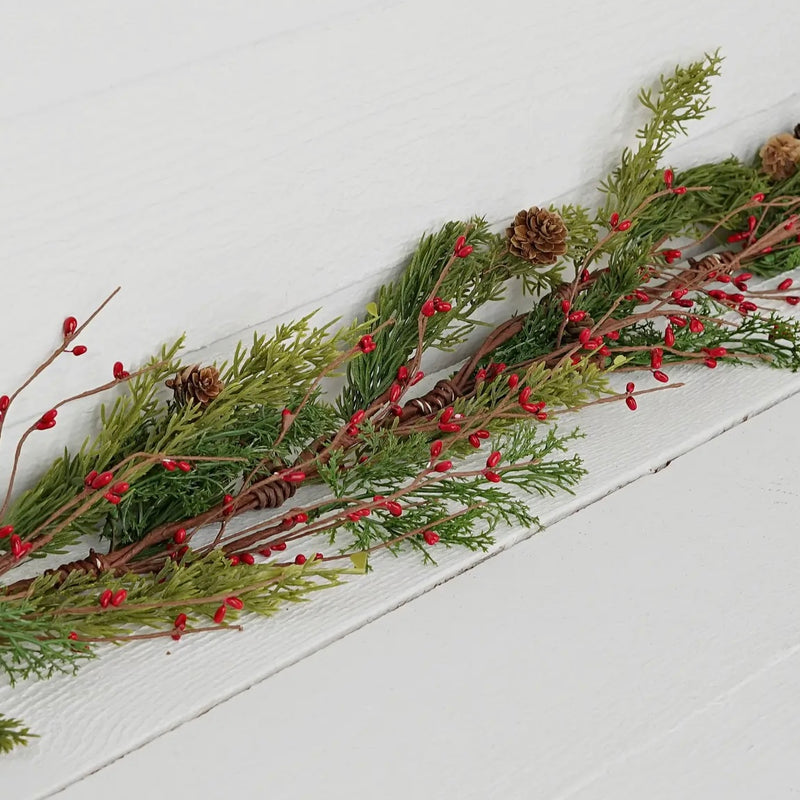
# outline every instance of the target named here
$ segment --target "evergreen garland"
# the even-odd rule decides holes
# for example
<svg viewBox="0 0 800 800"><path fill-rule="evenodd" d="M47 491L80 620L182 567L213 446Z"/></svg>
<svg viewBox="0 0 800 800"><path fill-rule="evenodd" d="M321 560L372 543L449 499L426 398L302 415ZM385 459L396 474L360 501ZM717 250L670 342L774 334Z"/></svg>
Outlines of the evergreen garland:
<svg viewBox="0 0 800 800"><path fill-rule="evenodd" d="M484 218L450 222L422 238L401 275L381 288L362 319L340 329L305 318L238 346L230 361L212 368L220 387L201 401L192 398L192 366L180 363L181 340L166 346L131 375L117 362L107 383L60 402L22 433L0 511L0 665L11 682L74 671L103 644L235 629L243 612L267 615L370 569L369 553L414 551L433 562L436 545L486 551L499 524L538 525L524 494L539 496L574 490L585 471L569 445L581 433L554 425L558 416L597 403L624 402L635 411L639 398L668 383L671 364L763 364L795 371L800 365L800 324L775 312L774 302L800 303L787 278L771 288L749 289L752 274L769 278L799 265L800 172L778 182L735 157L677 172L661 164L670 142L709 111L710 82L722 63L716 52L661 79L658 88L639 94L650 117L600 188L606 199L597 211L569 204L519 215L506 235L493 232ZM117 399L101 408L99 432L76 451L65 450L31 489L14 496L14 478L28 437L53 428L61 407L114 388ZM424 355L431 349L451 351L475 340L486 306L500 300L516 285L528 298L528 308L490 331L458 370L420 395ZM0 430L17 395L64 352L79 352L75 341L105 303L82 324L68 316L61 341L17 392L0 398ZM656 380L652 388L613 393L606 378L610 371L639 372ZM0 751L5 752L32 736L20 722L0 716ZM330 550L281 560L288 545L324 536ZM54 560L99 534L105 541L104 553L91 550L76 561ZM15 579L14 569L32 559L47 559L36 578ZM669 243L687 241L702 251L724 248L701 259L687 258ZM323 390L326 379L344 375L344 386L333 401ZM513 255L508 238L522 237L535 260ZM314 501L295 499L298 486L314 484L323 490ZM230 521L246 511L258 511L257 522L234 530ZM166 381L185 387L169 397ZM485 466L468 458L483 449ZM567 239L553 241L564 224ZM541 242L554 249L534 253Z"/></svg>

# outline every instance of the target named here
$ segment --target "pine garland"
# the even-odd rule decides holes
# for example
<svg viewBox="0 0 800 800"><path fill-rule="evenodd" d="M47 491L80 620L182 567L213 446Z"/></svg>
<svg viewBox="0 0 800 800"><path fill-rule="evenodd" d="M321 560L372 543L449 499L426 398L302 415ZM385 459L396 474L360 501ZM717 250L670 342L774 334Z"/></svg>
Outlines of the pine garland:
<svg viewBox="0 0 800 800"><path fill-rule="evenodd" d="M422 238L401 275L379 289L364 318L342 328L316 324L311 316L239 345L228 363L202 367L180 362L181 338L131 374L116 362L110 381L57 404L24 432L17 447L0 513L0 662L10 682L74 671L104 644L236 629L244 612L268 615L369 569L370 552L411 550L431 562L437 546L487 550L499 525L537 526L525 494L540 496L574 491L585 471L569 445L581 433L554 425L558 417L591 405L624 402L632 411L646 394L674 387L667 371L672 364L762 364L795 371L800 365L800 324L775 312L774 302L800 303L787 278L771 288L749 288L752 275L770 278L799 265L800 173L774 182L759 166L731 158L678 172L660 165L670 142L709 111L710 82L722 63L716 52L667 76L639 97L651 116L601 187L606 199L597 211L569 204L520 213L507 234L493 232L484 218L450 222ZM28 437L52 429L63 406L111 390L118 396L101 410L99 432L75 452L66 450L29 490L14 495L15 476ZM459 369L420 395L424 356L432 349L450 351L474 343L489 305L517 288L529 307L488 332ZM0 397L0 430L17 395L64 352L81 353L78 337L114 294L81 324L68 316L59 344L16 393ZM0 716L0 750L6 751L32 736L20 723ZM648 388L612 392L607 377L613 371L640 374L655 382ZM57 558L99 535L106 547L69 563ZM329 551L282 558L288 546L326 539ZM14 569L34 559L45 559L37 578L14 579ZM256 522L236 529L229 523L246 511L259 511ZM344 377L344 386L333 400L323 389L331 377ZM317 484L323 492L313 501L296 494L298 487ZM699 259L668 245L686 242L698 252L718 251ZM526 236L512 252L507 237ZM486 463L475 467L474 455L482 449Z"/></svg>

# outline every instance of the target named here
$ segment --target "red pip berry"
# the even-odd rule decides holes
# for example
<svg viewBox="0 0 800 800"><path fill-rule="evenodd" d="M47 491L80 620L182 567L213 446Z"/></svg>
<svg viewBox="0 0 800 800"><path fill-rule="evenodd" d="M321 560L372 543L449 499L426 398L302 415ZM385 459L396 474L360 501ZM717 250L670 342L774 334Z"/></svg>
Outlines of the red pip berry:
<svg viewBox="0 0 800 800"><path fill-rule="evenodd" d="M255 564L255 558L251 553L247 552L241 555L240 558L241 562L247 565L251 566Z"/></svg>
<svg viewBox="0 0 800 800"><path fill-rule="evenodd" d="M631 411L635 411L638 406L636 399L632 396L628 396L625 401L627 406Z"/></svg>
<svg viewBox="0 0 800 800"><path fill-rule="evenodd" d="M398 517L402 515L403 510L401 505L395 501L388 501L384 504L386 508L392 516Z"/></svg>
<svg viewBox="0 0 800 800"><path fill-rule="evenodd" d="M668 378L667 374L660 370L654 370L652 374L655 379L660 382L664 383L668 382L669 378Z"/></svg>
<svg viewBox="0 0 800 800"><path fill-rule="evenodd" d="M113 377L119 381L125 377L129 377L129 373L124 370L124 364L120 361L116 361L113 366Z"/></svg>
<svg viewBox="0 0 800 800"><path fill-rule="evenodd" d="M454 414L454 410L453 406L447 406L442 412L440 417L440 421L445 423L450 422Z"/></svg>
<svg viewBox="0 0 800 800"><path fill-rule="evenodd" d="M458 433L461 429L461 425L457 423L451 423L439 423L438 426L439 430L445 433Z"/></svg>
<svg viewBox="0 0 800 800"><path fill-rule="evenodd" d="M410 382L410 386L413 386L420 382L425 376L424 371L418 370Z"/></svg>
<svg viewBox="0 0 800 800"><path fill-rule="evenodd" d="M581 310L572 312L568 316L568 322L579 322L583 321L586 317L586 312Z"/></svg>
<svg viewBox="0 0 800 800"><path fill-rule="evenodd" d="M716 368L717 364L717 360L713 357L709 357L704 360L705 365L709 368L712 369Z"/></svg>
<svg viewBox="0 0 800 800"><path fill-rule="evenodd" d="M102 495L104 499L108 502L113 505L118 505L121 501L121 497L109 491Z"/></svg>
<svg viewBox="0 0 800 800"><path fill-rule="evenodd" d="M429 545L435 545L440 539L438 533L434 531L425 531L423 534L424 541Z"/></svg>
<svg viewBox="0 0 800 800"><path fill-rule="evenodd" d="M473 433L468 438L470 445L474 448L478 449L481 445L481 441L477 434Z"/></svg>
<svg viewBox="0 0 800 800"><path fill-rule="evenodd" d="M687 187L685 186L679 186L672 189L672 192L677 195L682 195L686 193L687 191Z"/></svg>
<svg viewBox="0 0 800 800"><path fill-rule="evenodd" d="M758 192L751 197L751 201L759 203L764 201L766 195L762 192Z"/></svg>
<svg viewBox="0 0 800 800"><path fill-rule="evenodd" d="M177 468L184 473L192 471L192 465L185 461L178 461L177 464Z"/></svg>
<svg viewBox="0 0 800 800"><path fill-rule="evenodd" d="M453 464L451 460L443 460L435 465L434 468L435 471L441 473L448 471L452 468Z"/></svg>
<svg viewBox="0 0 800 800"><path fill-rule="evenodd" d="M280 542L274 543L271 546L272 549L276 551L285 551L287 547L287 543L284 541Z"/></svg>
<svg viewBox="0 0 800 800"><path fill-rule="evenodd" d="M526 386L520 391L519 396L519 403L522 404L528 402L529 399L532 392L532 388Z"/></svg>
<svg viewBox="0 0 800 800"><path fill-rule="evenodd" d="M609 220L609 224L611 228L616 228L619 222L620 216L618 212L613 212L610 216Z"/></svg>
<svg viewBox="0 0 800 800"><path fill-rule="evenodd" d="M68 635L68 639L74 641L78 639L78 635L76 631L70 631Z"/></svg>
<svg viewBox="0 0 800 800"><path fill-rule="evenodd" d="M111 589L105 589L101 594L99 599L99 603L101 607L106 608L111 604L113 593Z"/></svg>
<svg viewBox="0 0 800 800"><path fill-rule="evenodd" d="M407 380L409 375L408 369L404 364L397 369L396 378L398 382L403 382Z"/></svg>
<svg viewBox="0 0 800 800"><path fill-rule="evenodd" d="M493 451L488 457L485 465L489 468L493 468L497 466L500 462L502 458L502 455L500 451Z"/></svg>
<svg viewBox="0 0 800 800"><path fill-rule="evenodd" d="M777 289L780 291L785 291L789 289L793 285L793 281L791 278L787 278L777 285Z"/></svg>
<svg viewBox="0 0 800 800"><path fill-rule="evenodd" d="M244 602L238 597L234 596L230 596L225 598L224 603L228 606L234 609L238 610L242 610L244 607Z"/></svg>
<svg viewBox="0 0 800 800"><path fill-rule="evenodd" d="M476 372L475 379L476 383L481 382L486 380L487 376L487 371L485 368L481 368Z"/></svg>
<svg viewBox="0 0 800 800"><path fill-rule="evenodd" d="M439 298L434 298L434 306L437 313L449 313L452 309L452 304Z"/></svg>
<svg viewBox="0 0 800 800"><path fill-rule="evenodd" d="M389 393L389 401L394 404L400 397L402 392L402 388L399 383L396 382L391 385Z"/></svg>
<svg viewBox="0 0 800 800"><path fill-rule="evenodd" d="M442 451L443 447L443 442L440 440L435 440L430 447L430 455L432 459L438 458Z"/></svg>
<svg viewBox="0 0 800 800"><path fill-rule="evenodd" d="M215 613L213 617L213 621L217 624L221 624L225 617L227 609L224 603L219 606Z"/></svg>
<svg viewBox="0 0 800 800"><path fill-rule="evenodd" d="M19 535L13 533L10 538L10 548L13 556L17 560L21 558L24 552L24 549L22 541Z"/></svg>
<svg viewBox="0 0 800 800"><path fill-rule="evenodd" d="M6 412L10 405L10 397L7 395L2 395L0 398L0 414Z"/></svg>
<svg viewBox="0 0 800 800"><path fill-rule="evenodd" d="M113 596L111 600L111 606L117 607L124 603L127 598L128 593L126 589L119 589Z"/></svg>
<svg viewBox="0 0 800 800"><path fill-rule="evenodd" d="M178 545L182 544L186 541L187 535L187 531L183 528L179 528L173 535L173 542Z"/></svg>
<svg viewBox="0 0 800 800"><path fill-rule="evenodd" d="M570 301L566 299L561 302L561 308L562 312L566 314L570 311L571 305Z"/></svg>
<svg viewBox="0 0 800 800"><path fill-rule="evenodd" d="M78 325L77 320L74 316L68 316L63 323L63 333L65 338L69 338L74 334L76 330Z"/></svg>
<svg viewBox="0 0 800 800"><path fill-rule="evenodd" d="M674 179L674 173L672 169L666 169L663 174L663 178L666 188L672 188Z"/></svg>
<svg viewBox="0 0 800 800"><path fill-rule="evenodd" d="M114 474L110 471L107 471L95 476L91 483L91 488L97 490L103 488L112 482L114 478Z"/></svg>
<svg viewBox="0 0 800 800"><path fill-rule="evenodd" d="M349 422L351 426L356 426L362 423L366 417L366 410L360 409L354 413L351 417Z"/></svg>
<svg viewBox="0 0 800 800"><path fill-rule="evenodd" d="M296 524L303 524L307 522L309 518L307 513L301 512L293 516L293 522Z"/></svg>
<svg viewBox="0 0 800 800"><path fill-rule="evenodd" d="M316 552L318 553L315 553L314 558L313 560L318 561L324 560L324 554L320 552Z"/></svg>
<svg viewBox="0 0 800 800"><path fill-rule="evenodd" d="M110 491L115 494L120 495L124 494L130 489L130 484L123 481L121 481L116 483L111 487Z"/></svg>
<svg viewBox="0 0 800 800"><path fill-rule="evenodd" d="M375 350L377 346L373 339L372 335L366 334L360 338L357 346L362 352L366 354L371 352Z"/></svg>
<svg viewBox="0 0 800 800"><path fill-rule="evenodd" d="M693 333L698 334L704 332L704 326L702 322L696 317L691 317L689 321L689 330Z"/></svg>
<svg viewBox="0 0 800 800"><path fill-rule="evenodd" d="M653 348L650 355L650 364L651 368L656 369L660 368L663 362L663 350L660 348Z"/></svg>
<svg viewBox="0 0 800 800"><path fill-rule="evenodd" d="M240 562L240 560L239 556L234 554L228 557L228 560L231 566L238 566Z"/></svg>
<svg viewBox="0 0 800 800"><path fill-rule="evenodd" d="M501 482L502 478L500 474L494 471L488 469L484 471L484 475L487 480L494 483L498 483Z"/></svg>
<svg viewBox="0 0 800 800"><path fill-rule="evenodd" d="M223 500L223 506L222 513L225 515L230 515L233 513L234 509L233 503L234 499L231 494L225 494Z"/></svg>
<svg viewBox="0 0 800 800"><path fill-rule="evenodd" d="M188 619L186 613L181 613L174 619L174 627L182 631L185 629Z"/></svg>
<svg viewBox="0 0 800 800"><path fill-rule="evenodd" d="M15 529L13 525L6 525L1 527L0 528L0 539L5 538L13 534Z"/></svg>
<svg viewBox="0 0 800 800"><path fill-rule="evenodd" d="M745 240L749 235L749 231L747 232L737 232L732 234L727 237L727 243L735 243Z"/></svg>
<svg viewBox="0 0 800 800"><path fill-rule="evenodd" d="M466 258L472 253L474 249L472 245L465 245L458 250L455 254L458 258Z"/></svg>
<svg viewBox="0 0 800 800"><path fill-rule="evenodd" d="M791 305L796 305L800 304L800 297L796 296L792 296L794 297L786 297L785 299L786 303L790 304Z"/></svg>
<svg viewBox="0 0 800 800"><path fill-rule="evenodd" d="M301 554L297 554L299 555L295 556L294 563L298 565L302 565L306 563L307 559L305 555Z"/></svg>
<svg viewBox="0 0 800 800"><path fill-rule="evenodd" d="M452 252L457 253L461 248L465 246L466 242L466 238L464 235L460 235L457 239Z"/></svg>
<svg viewBox="0 0 800 800"><path fill-rule="evenodd" d="M259 550L259 554L264 557L270 557L272 553L271 548L269 547L265 547Z"/></svg>
<svg viewBox="0 0 800 800"><path fill-rule="evenodd" d="M303 482L306 478L306 473L299 471L292 471L282 476L283 480L290 483L299 483Z"/></svg>
<svg viewBox="0 0 800 800"><path fill-rule="evenodd" d="M632 222L630 219L625 219L616 226L616 230L620 232L624 232L630 229Z"/></svg>
<svg viewBox="0 0 800 800"><path fill-rule="evenodd" d="M675 343L675 336L674 331L671 326L668 325L665 330L664 337L664 342L667 347L672 347Z"/></svg>
<svg viewBox="0 0 800 800"><path fill-rule="evenodd" d="M71 352L75 356L81 356L87 352L88 348L83 345L79 345L66 352Z"/></svg>
<svg viewBox="0 0 800 800"><path fill-rule="evenodd" d="M512 390L519 384L519 376L515 373L513 373L508 376L507 381L508 388Z"/></svg>
<svg viewBox="0 0 800 800"><path fill-rule="evenodd" d="M755 311L759 308L756 304L750 301L744 301L738 306L739 311L745 314L749 312Z"/></svg>
<svg viewBox="0 0 800 800"><path fill-rule="evenodd" d="M634 382L628 382L626 385L626 391L629 395L631 393L635 390L635 386Z"/></svg>
<svg viewBox="0 0 800 800"><path fill-rule="evenodd" d="M36 425L35 428L41 431L50 429L56 426L56 419L50 419L52 420L44 421L40 420Z"/></svg>
<svg viewBox="0 0 800 800"><path fill-rule="evenodd" d="M481 439L488 439L491 434L487 429L479 429L474 432L476 436Z"/></svg>
<svg viewBox="0 0 800 800"><path fill-rule="evenodd" d="M436 312L434 302L431 298L423 303L421 310L421 314L426 317L432 317Z"/></svg>
<svg viewBox="0 0 800 800"><path fill-rule="evenodd" d="M177 463L171 459L164 459L160 462L164 469L170 472L174 471L177 467Z"/></svg>
<svg viewBox="0 0 800 800"><path fill-rule="evenodd" d="M579 334L578 338L580 343L585 347L591 337L591 331L587 328L582 328Z"/></svg>
<svg viewBox="0 0 800 800"><path fill-rule="evenodd" d="M723 347L715 347L713 348L704 348L704 352L705 352L710 356L714 358L720 358L725 357L728 353L727 348Z"/></svg>

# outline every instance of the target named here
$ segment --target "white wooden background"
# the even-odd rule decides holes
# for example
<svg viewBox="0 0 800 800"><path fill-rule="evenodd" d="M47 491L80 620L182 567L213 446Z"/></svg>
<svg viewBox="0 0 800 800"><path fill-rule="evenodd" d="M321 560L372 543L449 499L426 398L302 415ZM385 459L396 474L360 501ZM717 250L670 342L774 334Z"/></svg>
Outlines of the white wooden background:
<svg viewBox="0 0 800 800"><path fill-rule="evenodd" d="M64 315L82 315L118 283L125 291L84 338L91 351L81 359L65 358L18 407L8 436L57 398L108 377L113 360L133 364L185 329L192 348L223 355L242 332L324 305L328 315L357 313L381 279L392 273L421 232L449 219L480 212L499 224L521 207L562 197L592 199L591 187L610 166L640 120L634 91L674 65L721 45L728 59L713 95L717 109L672 156L676 164L754 150L766 133L791 127L800 117L794 4L784 0L757 8L746 2L533 3L464 1L198 2L12 2L0 1L0 283L4 350L0 393L19 382L39 355L51 348ZM152 710L131 729L87 703L88 686L116 681L124 668L116 653L79 683L32 687L14 695L0 687L0 708L37 696L42 743L0 765L0 788L13 787L20 798L43 796L269 673L271 664L244 662L228 683L202 673L224 662L226 647L208 641L198 659L187 701L151 689ZM687 433L633 457L625 447L616 454L629 480L669 452L694 447L720 427L705 372ZM438 579L428 575L406 584L389 569L360 593L362 608L338 633L364 622ZM790 377L721 377L719 369L712 378L742 389L738 404L723 415L726 424L797 389ZM326 642L324 612L297 616L298 631L274 664L284 663ZM59 416L59 432L76 439L90 426L92 406ZM54 454L62 439L39 437L29 451L28 476ZM161 670L161 653L143 647L134 658L142 677ZM586 497L599 497L622 482L615 470L599 474ZM65 730L91 730L91 742L66 747ZM673 407L652 405L680 419L686 415L677 401ZM462 567L446 560L448 575Z"/></svg>

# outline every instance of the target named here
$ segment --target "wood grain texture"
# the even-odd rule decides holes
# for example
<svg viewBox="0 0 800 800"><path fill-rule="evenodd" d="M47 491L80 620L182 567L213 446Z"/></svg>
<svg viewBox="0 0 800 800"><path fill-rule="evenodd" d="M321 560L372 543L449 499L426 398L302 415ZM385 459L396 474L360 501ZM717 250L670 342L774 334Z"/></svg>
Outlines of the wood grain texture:
<svg viewBox="0 0 800 800"><path fill-rule="evenodd" d="M800 459L796 436L786 437L800 413L798 396L673 462L669 468L629 486L261 684L57 795L58 800L133 800L144 795L177 793L203 800L224 792L248 800L270 795L291 800L322 794L332 800L377 797L394 800L412 797L469 800L676 800L794 798L800 785L798 703L800 646L797 515Z"/></svg>
<svg viewBox="0 0 800 800"><path fill-rule="evenodd" d="M0 706L6 713L22 715L44 738L2 762L4 785L31 798L42 798L205 711L491 556L528 538L536 531L517 528L499 530L495 547L487 555L451 550L437 551L438 566L423 569L414 555L398 558L382 553L373 562L376 571L367 577L357 578L308 604L287 609L272 620L252 620L242 634L200 635L178 645L152 642L106 652L101 659L88 665L74 678L56 678L45 684L26 684L13 690L0 686ZM769 370L685 368L669 370L672 381L687 381L685 387L648 396L633 415L622 404L581 411L580 424L587 437L577 447L589 472L576 496L563 495L531 501L543 525L550 525L691 450L756 413L800 391L800 376ZM699 488L697 504L666 508L633 506L628 513L646 530L650 513L675 515L701 510ZM578 419L566 417L561 425L577 424ZM623 560L617 569L637 569ZM731 487L732 502L741 489ZM687 675L686 690L690 692L692 677ZM325 549L307 544L304 549ZM654 594L662 590L653 583Z"/></svg>
<svg viewBox="0 0 800 800"><path fill-rule="evenodd" d="M84 338L91 351L79 360L66 358L16 408L0 458L18 429L57 398L108 379L113 360L135 363L184 330L204 358L230 352L232 335L325 305L326 315L357 313L380 281L395 270L420 233L448 219L481 211L498 224L522 206L563 197L592 199L591 186L608 169L640 120L631 91L672 66L721 45L728 56L724 79L716 83L716 114L693 128L694 141L673 151L677 165L755 148L765 132L795 124L800 112L796 78L800 55L789 29L774 21L794 16L794 4L779 0L763 15L741 0L724 4L619 2L613 8L586 2L532 9L514 0L493 3L451 2L250 4L127 4L110 7L86 0L69 10L50 2L45 11L0 4L0 116L2 123L0 206L4 351L2 387L16 385L54 341L64 315L85 315L115 284L124 284L124 294ZM164 645L152 644L112 652L74 679L0 690L0 709L24 714L44 738L0 765L1 788L31 798L43 797L467 568L480 557L446 552L436 569L421 570L414 560L378 558L376 574L236 636L207 638L166 655ZM591 474L578 496L535 504L543 521L552 523L800 388L796 377L769 372L687 371L692 386L648 400L636 416L617 409L588 414L585 455ZM59 431L75 443L93 426L93 409L89 406L59 416ZM62 441L38 436L27 453L26 476L58 454ZM508 530L498 540L499 551L530 535L531 531ZM673 421L654 435L657 419Z"/></svg>

